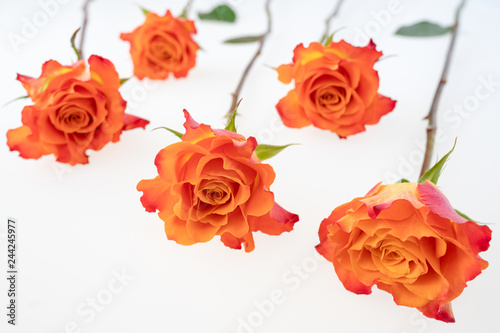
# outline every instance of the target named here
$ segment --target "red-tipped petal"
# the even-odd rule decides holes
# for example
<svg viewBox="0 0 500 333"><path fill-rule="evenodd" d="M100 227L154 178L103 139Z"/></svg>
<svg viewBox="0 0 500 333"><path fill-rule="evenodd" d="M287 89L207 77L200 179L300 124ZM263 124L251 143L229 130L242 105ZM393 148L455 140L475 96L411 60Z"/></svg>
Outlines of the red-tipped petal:
<svg viewBox="0 0 500 333"><path fill-rule="evenodd" d="M225 245L233 249L241 249L243 244L245 248L245 252L250 252L254 250L255 246L253 237L252 232L248 232L247 234L240 238L238 238L233 235L229 233L225 233L221 235L221 240L224 244Z"/></svg>
<svg viewBox="0 0 500 333"><path fill-rule="evenodd" d="M299 219L298 215L289 212L284 209L275 202L273 207L269 213L259 217L253 217L252 223L254 231L260 231L267 234L272 235L279 235L284 232L288 232L293 230L294 225Z"/></svg>
<svg viewBox="0 0 500 333"><path fill-rule="evenodd" d="M123 118L123 122L124 124L122 130L128 130L140 127L144 129L145 129L145 126L149 124L149 121L142 118L138 117L128 114L124 114Z"/></svg>
<svg viewBox="0 0 500 333"><path fill-rule="evenodd" d="M345 269L340 263L334 264L335 270L339 278L339 279L347 290L359 295L362 294L371 294L372 286L369 286L362 284L352 271Z"/></svg>
<svg viewBox="0 0 500 333"><path fill-rule="evenodd" d="M454 323L455 321L454 314L453 314L451 302L446 303L442 305L439 300L434 300L422 307L419 307L418 310L422 312L425 316L439 320L448 323Z"/></svg>

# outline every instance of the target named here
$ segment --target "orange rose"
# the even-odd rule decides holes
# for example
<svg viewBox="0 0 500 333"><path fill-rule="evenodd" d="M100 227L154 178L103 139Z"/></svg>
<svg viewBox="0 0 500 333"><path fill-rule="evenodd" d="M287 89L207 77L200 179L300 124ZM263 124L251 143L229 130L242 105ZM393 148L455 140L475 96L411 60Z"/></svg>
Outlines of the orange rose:
<svg viewBox="0 0 500 333"><path fill-rule="evenodd" d="M423 184L403 183L387 185L376 185L366 196L337 207L327 219L323 220L319 232L320 243L316 248L326 259L332 262L339 278L346 289L357 294L370 294L373 285L392 294L397 304L416 308L426 316L447 322L455 322L450 302L461 294L466 286L466 282L472 280L488 266L487 262L479 257L478 253L488 249L492 231L486 226L481 226L458 215L454 210L447 199L433 183L427 181Z"/></svg>
<svg viewBox="0 0 500 333"><path fill-rule="evenodd" d="M130 51L134 65L134 75L141 80L145 77L161 80L166 79L171 72L177 78L186 76L189 70L195 66L196 58L196 53L199 48L190 35L196 33L196 29L193 21L186 19L174 18L169 10L166 15L161 17L153 13L147 13L144 24L135 29L132 33L121 33L120 39L130 42L131 46Z"/></svg>
<svg viewBox="0 0 500 333"><path fill-rule="evenodd" d="M37 79L21 75L18 78L35 104L23 108L22 115L23 126L7 131L7 143L11 151L18 150L22 158L32 158L37 159L43 155L54 154L58 161L74 165L79 163L84 164L88 163L88 156L84 153L88 149L99 150L109 142L117 142L122 131L139 127L145 127L149 121L124 113L126 103L122 98L118 90L120 86L120 79L113 65L109 60L93 55L88 59L89 67L81 60L70 66L63 66L56 61L51 60L42 65L42 75Z"/></svg>
<svg viewBox="0 0 500 333"><path fill-rule="evenodd" d="M373 68L374 64L380 57L382 53L375 50L375 44L371 43L365 47L355 47L343 41L336 43L332 41L328 47L314 41L307 49L301 44L296 47L294 51L293 63L279 66L277 70L281 82L288 84L295 79L295 88L289 91L286 97L282 98L276 106L284 124L289 127L298 128L311 125L337 133L342 138L364 131L366 125L376 124L382 116L393 110L396 102L387 97L378 94L379 82L378 73Z"/></svg>
<svg viewBox="0 0 500 333"><path fill-rule="evenodd" d="M210 240L216 235L220 235L223 243L232 249L241 249L241 244L245 245L245 252L250 252L255 248L252 232L259 231L272 235L278 235L286 231L291 231L298 220L298 216L283 209L274 200L274 195L269 188L276 176L270 165L261 163L254 151L257 145L255 138L251 137L247 139L239 134L225 130L213 130L209 125L195 123L188 112L184 111L186 119L184 126L186 130L181 142L170 145L160 151L156 157L155 162L159 175L152 179L139 181L136 190L144 192L140 200L148 212L159 212L159 217L164 221L167 238L183 245L189 245Z"/></svg>

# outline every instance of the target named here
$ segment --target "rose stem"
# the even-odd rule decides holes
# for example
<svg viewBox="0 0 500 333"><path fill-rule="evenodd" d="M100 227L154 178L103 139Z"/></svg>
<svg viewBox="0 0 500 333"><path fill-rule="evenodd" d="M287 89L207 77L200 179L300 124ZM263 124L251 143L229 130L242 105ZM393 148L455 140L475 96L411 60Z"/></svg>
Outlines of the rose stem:
<svg viewBox="0 0 500 333"><path fill-rule="evenodd" d="M84 2L83 9L83 21L81 30L81 34L80 43L78 51L80 59L84 59L83 50L84 41L86 30L87 23L88 19L88 7L89 3L93 0L87 0Z"/></svg>
<svg viewBox="0 0 500 333"><path fill-rule="evenodd" d="M431 166L431 164L435 141L435 136L437 128L436 121L436 115L440 97L444 86L446 82L447 75L451 59L455 44L459 23L459 17L466 0L462 0L456 10L454 23L452 27L452 35L447 54L441 77L433 99L429 113L424 119L428 119L426 142L426 147L424 159L420 175L420 178Z"/></svg>
<svg viewBox="0 0 500 333"><path fill-rule="evenodd" d="M333 19L337 16L344 1L345 0L338 0L333 12L331 14L325 21L325 30L320 40L320 43L323 43L327 41L329 36L330 24Z"/></svg>
<svg viewBox="0 0 500 333"><path fill-rule="evenodd" d="M180 16L178 17L186 19L188 18L188 14L190 9L192 5L193 0L188 0Z"/></svg>
<svg viewBox="0 0 500 333"><path fill-rule="evenodd" d="M236 109L238 102L240 93L246 78L254 63L258 57L260 55L267 37L271 31L271 23L272 23L271 19L270 4L271 0L266 0L265 7L267 18L267 29L265 33L259 37L259 46L256 52L250 61L245 69L236 89L234 93L232 93L232 101L231 106L226 116L228 120L230 120Z"/></svg>

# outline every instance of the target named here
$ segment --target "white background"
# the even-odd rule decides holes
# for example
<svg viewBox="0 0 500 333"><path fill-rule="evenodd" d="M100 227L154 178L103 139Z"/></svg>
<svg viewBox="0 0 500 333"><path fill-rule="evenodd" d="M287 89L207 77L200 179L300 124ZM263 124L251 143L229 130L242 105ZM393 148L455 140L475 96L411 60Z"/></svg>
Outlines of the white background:
<svg viewBox="0 0 500 333"><path fill-rule="evenodd" d="M395 110L365 132L341 141L335 134L312 127L298 130L283 127L273 106L293 87L278 82L276 73L268 67L291 62L294 46L320 39L324 20L336 2L315 0L301 1L273 0L273 31L244 88L237 125L240 133L270 144L300 143L268 161L278 174L272 188L280 205L301 216L293 231L279 237L255 234L256 249L251 253L229 249L217 239L187 248L167 240L158 215L145 212L135 187L139 180L156 176L154 157L160 149L178 140L167 131L150 131L159 125L182 130L184 107L197 120L220 128L230 103L230 96L257 44L225 45L220 42L228 38L261 33L265 28L264 1L230 0L239 17L235 24L195 21L199 32L195 38L205 51L199 52L196 66L185 79L170 79L159 83L128 81L120 90L129 103L127 112L152 121L146 130L137 129L123 133L120 141L90 154L90 164L71 167L57 163L52 155L35 160L24 160L7 148L5 132L21 125L21 111L28 99L0 108L0 267L6 271L6 219L13 216L18 222L19 238L18 326L6 325L7 283L4 277L0 283L0 331L50 333L73 332L348 332L492 332L497 323L500 273L498 239L499 171L500 46L498 42L500 2L488 0L469 1L464 12L449 77L440 105L438 123L443 136L436 145L436 155L443 156L458 136L458 145L438 184L454 206L475 219L489 223L494 232L490 250L482 255L491 265L452 303L457 322L450 325L426 318L414 309L396 306L390 295L375 288L371 296L358 296L344 290L330 263L314 255L319 224L335 207L365 193L379 181L389 182L402 177L415 181L419 171L426 123L421 119L427 114L442 68L450 36L421 39L394 36L399 26L426 19L451 25L457 0L398 0L397 12L385 17L375 14L389 9L388 0L347 0L332 28L347 27L336 35L356 45L366 44L364 30L388 57L375 65L381 78L380 93L399 101ZM75 60L68 39L82 21L81 1L73 0L52 9L52 16L43 22L44 9L37 0L0 2L0 105L25 93L15 73L39 77L42 63L52 58L68 65ZM113 61L122 78L133 74L128 43L119 40L119 32L129 32L144 21L137 4L161 14L168 8L179 15L184 2L169 0L96 0L91 3L85 55L98 54ZM23 25L34 20L40 27L16 49L9 41L9 36L23 34ZM219 0L194 2L191 17L218 4ZM480 80L498 82L488 98L476 99L476 90L488 92ZM123 272L134 279L119 283L114 276ZM269 306L272 293L282 294L279 304ZM100 299L97 312L88 305L93 299ZM460 116L452 106L461 104L465 112ZM263 315L256 303L267 306Z"/></svg>

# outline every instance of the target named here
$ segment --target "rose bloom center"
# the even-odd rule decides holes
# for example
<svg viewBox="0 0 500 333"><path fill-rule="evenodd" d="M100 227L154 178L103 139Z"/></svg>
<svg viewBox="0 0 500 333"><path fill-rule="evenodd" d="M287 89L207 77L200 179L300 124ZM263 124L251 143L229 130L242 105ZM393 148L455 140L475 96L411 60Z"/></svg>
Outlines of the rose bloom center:
<svg viewBox="0 0 500 333"><path fill-rule="evenodd" d="M74 105L67 106L63 106L59 111L56 123L54 125L60 130L64 132L69 133L78 132L79 130L88 126L92 120L89 116L87 112L79 107Z"/></svg>

